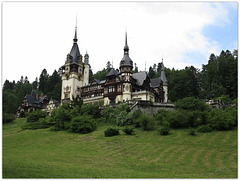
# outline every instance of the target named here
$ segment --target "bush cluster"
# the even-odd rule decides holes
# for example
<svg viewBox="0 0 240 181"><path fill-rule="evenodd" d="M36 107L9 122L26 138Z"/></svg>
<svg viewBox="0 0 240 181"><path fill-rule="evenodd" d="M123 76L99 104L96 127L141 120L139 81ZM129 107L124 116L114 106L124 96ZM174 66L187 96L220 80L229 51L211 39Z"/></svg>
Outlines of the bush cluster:
<svg viewBox="0 0 240 181"><path fill-rule="evenodd" d="M105 137L109 137L119 135L120 134L118 129L110 128L109 128L105 131L104 132Z"/></svg>
<svg viewBox="0 0 240 181"><path fill-rule="evenodd" d="M212 132L212 127L211 129L210 125L206 124L208 125L201 125L197 128L197 132L205 133L210 132Z"/></svg>
<svg viewBox="0 0 240 181"><path fill-rule="evenodd" d="M127 135L133 135L134 133L134 128L129 127L125 127L123 130L123 132Z"/></svg>
<svg viewBox="0 0 240 181"><path fill-rule="evenodd" d="M48 114L44 111L38 110L30 112L29 113L27 117L27 122L39 122L37 121L41 118L45 118L47 115Z"/></svg>
<svg viewBox="0 0 240 181"><path fill-rule="evenodd" d="M197 134L194 132L196 132L194 128L189 128L188 133L189 135L194 136Z"/></svg>
<svg viewBox="0 0 240 181"><path fill-rule="evenodd" d="M34 130L35 129L43 129L48 128L54 125L54 124L50 122L50 118L48 117L44 118L41 118L37 121L39 122L28 122L26 125L22 126L22 128L23 130L28 129Z"/></svg>
<svg viewBox="0 0 240 181"><path fill-rule="evenodd" d="M85 116L80 116L73 118L70 128L72 132L84 134L94 131L96 128L96 124L95 120L92 116L84 115Z"/></svg>
<svg viewBox="0 0 240 181"><path fill-rule="evenodd" d="M170 131L170 123L169 123L165 120L160 124L162 124L159 130L160 135L168 135Z"/></svg>

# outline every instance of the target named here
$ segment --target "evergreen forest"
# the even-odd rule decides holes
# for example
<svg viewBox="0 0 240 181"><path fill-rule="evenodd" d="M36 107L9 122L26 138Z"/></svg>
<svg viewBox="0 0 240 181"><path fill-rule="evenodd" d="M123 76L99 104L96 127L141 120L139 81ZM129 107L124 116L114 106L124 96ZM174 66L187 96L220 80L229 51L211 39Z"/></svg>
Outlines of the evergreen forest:
<svg viewBox="0 0 240 181"><path fill-rule="evenodd" d="M188 66L184 69L176 70L165 67L165 71L169 86L168 89L169 101L175 102L186 97L192 97L204 100L213 99L219 99L228 102L237 102L237 91L238 73L237 69L238 65L238 50L234 50L233 52L227 50L221 52L220 55L211 54L207 64L202 66L202 70L198 69L193 66ZM37 90L39 95L42 93L50 98L61 101L61 80L60 71L55 70L50 76L46 69L43 69L38 79L37 76L34 82L29 82L28 77L21 76L20 80L14 81L5 80L2 91L3 99L3 113L15 114L18 108L22 103L24 96L31 93L31 90ZM112 67L110 61L108 61L105 68L98 71L94 74L90 70L90 82L94 79L103 80ZM161 76L161 62L149 67L148 73L150 78L156 78ZM135 62L134 73L139 71Z"/></svg>

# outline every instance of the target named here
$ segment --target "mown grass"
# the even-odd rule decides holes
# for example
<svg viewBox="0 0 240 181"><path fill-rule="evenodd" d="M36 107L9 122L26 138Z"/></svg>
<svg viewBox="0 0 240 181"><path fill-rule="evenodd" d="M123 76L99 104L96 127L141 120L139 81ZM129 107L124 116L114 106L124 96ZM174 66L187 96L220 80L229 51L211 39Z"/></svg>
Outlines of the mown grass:
<svg viewBox="0 0 240 181"><path fill-rule="evenodd" d="M191 136L187 134L187 130L172 130L170 135L165 136L161 136L155 131L144 131L136 129L136 135L125 135L121 131L121 135L112 137L104 137L104 132L108 127L100 127L96 131L89 134L78 134L61 131L57 132L50 131L50 128L46 129L32 130L21 130L21 126L25 124L26 119L17 119L14 123L3 125L3 178L237 178L237 130L227 131L220 131L208 133L199 133L195 136Z"/></svg>

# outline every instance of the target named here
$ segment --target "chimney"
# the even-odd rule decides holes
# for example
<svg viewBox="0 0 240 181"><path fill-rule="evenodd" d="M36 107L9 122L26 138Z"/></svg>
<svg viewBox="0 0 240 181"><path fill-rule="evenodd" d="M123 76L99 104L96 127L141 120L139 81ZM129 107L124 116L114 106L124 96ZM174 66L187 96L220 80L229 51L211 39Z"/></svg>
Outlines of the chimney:
<svg viewBox="0 0 240 181"><path fill-rule="evenodd" d="M37 93L36 95L36 101L37 99L37 102L39 97Z"/></svg>

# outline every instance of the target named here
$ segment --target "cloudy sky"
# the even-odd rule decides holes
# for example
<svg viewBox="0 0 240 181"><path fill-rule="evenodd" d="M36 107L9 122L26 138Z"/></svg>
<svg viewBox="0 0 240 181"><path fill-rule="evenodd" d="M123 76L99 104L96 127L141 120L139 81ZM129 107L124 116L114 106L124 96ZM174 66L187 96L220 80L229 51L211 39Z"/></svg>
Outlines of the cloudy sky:
<svg viewBox="0 0 240 181"><path fill-rule="evenodd" d="M44 67L50 75L61 66L63 65L66 59L66 55L70 52L72 46L77 16L77 23L78 43L82 56L88 51L90 64L94 73L103 69L108 61L113 62L114 68L119 68L119 63L123 56L123 50L125 38L125 31L127 30L128 36L129 54L134 63L136 63L140 70L145 70L145 61L147 68L155 63L161 62L163 57L165 66L169 68L181 69L187 66L193 65L198 68L207 63L209 55L212 53L219 55L222 50L228 49L232 51L238 47L238 2L127 2L26 2L3 2L2 31L2 84L7 79L11 81L15 80L19 80L21 76L27 76L31 82L40 75Z"/></svg>

